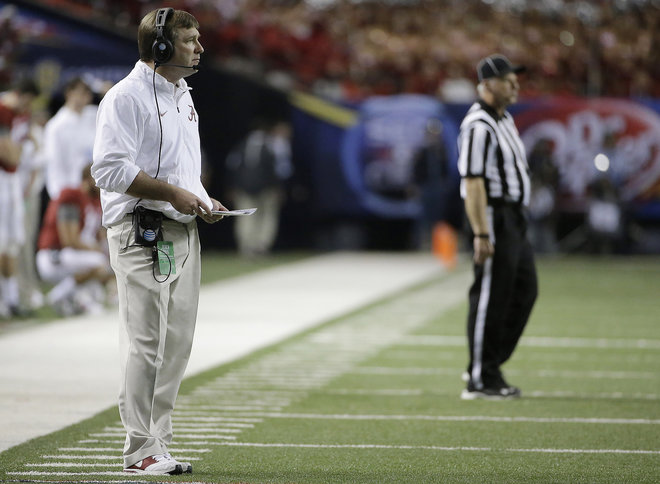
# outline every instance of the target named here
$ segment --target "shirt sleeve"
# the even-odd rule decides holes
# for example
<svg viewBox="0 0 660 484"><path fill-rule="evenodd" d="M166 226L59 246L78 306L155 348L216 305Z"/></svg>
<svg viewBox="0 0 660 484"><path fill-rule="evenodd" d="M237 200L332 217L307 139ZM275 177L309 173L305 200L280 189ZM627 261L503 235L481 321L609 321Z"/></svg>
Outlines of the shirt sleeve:
<svg viewBox="0 0 660 484"><path fill-rule="evenodd" d="M485 123L475 122L470 124L467 128L461 135L459 145L459 158L458 162L459 172L462 177L484 177L487 157L491 148L492 134Z"/></svg>
<svg viewBox="0 0 660 484"><path fill-rule="evenodd" d="M107 191L125 193L141 169L136 164L138 149L142 141L144 121L139 109L139 102L122 91L117 92L109 92L100 104L97 116L96 136L94 144L92 174L98 187Z"/></svg>
<svg viewBox="0 0 660 484"><path fill-rule="evenodd" d="M64 171L70 168L70 154L68 145L65 141L67 138L59 133L56 125L50 123L46 125L44 133L44 140L43 157L45 161L45 168L47 172L47 187L49 194L52 198L56 198L66 185L64 178L65 174Z"/></svg>

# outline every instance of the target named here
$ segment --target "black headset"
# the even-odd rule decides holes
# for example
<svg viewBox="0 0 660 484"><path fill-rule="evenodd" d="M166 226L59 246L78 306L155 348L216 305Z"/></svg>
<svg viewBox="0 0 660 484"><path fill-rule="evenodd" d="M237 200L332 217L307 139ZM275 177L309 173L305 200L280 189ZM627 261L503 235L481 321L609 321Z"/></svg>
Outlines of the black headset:
<svg viewBox="0 0 660 484"><path fill-rule="evenodd" d="M170 40L167 39L164 34L164 29L167 18L175 10L172 8L161 8L157 11L155 23L156 38L152 46L152 55L154 60L157 65L161 65L167 63L172 58L174 51L174 47Z"/></svg>

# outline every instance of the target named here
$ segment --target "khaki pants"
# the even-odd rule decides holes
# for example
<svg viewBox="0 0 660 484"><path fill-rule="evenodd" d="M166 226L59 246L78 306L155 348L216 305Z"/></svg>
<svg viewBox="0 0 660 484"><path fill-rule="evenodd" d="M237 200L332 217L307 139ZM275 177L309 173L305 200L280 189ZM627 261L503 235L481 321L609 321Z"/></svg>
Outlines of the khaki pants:
<svg viewBox="0 0 660 484"><path fill-rule="evenodd" d="M271 250L277 235L279 224L280 210L282 203L282 192L279 188L265 189L257 194L250 194L240 191L236 193L234 200L237 208L248 208L255 207L259 208L253 215L235 218L235 235L239 251L243 255L258 255L267 253Z"/></svg>
<svg viewBox="0 0 660 484"><path fill-rule="evenodd" d="M165 452L172 439L171 415L191 350L197 313L201 270L200 246L196 222L185 224L165 219L163 223L164 240L173 242L176 273L170 275L165 282L157 282L153 276L154 266L151 247L131 246L135 240L130 214L118 224L108 229L108 235L111 263L116 275L121 319L120 340L121 383L119 397L119 412L127 434L124 450L125 468L149 456ZM162 281L167 275L161 275L156 262L155 269L156 278Z"/></svg>

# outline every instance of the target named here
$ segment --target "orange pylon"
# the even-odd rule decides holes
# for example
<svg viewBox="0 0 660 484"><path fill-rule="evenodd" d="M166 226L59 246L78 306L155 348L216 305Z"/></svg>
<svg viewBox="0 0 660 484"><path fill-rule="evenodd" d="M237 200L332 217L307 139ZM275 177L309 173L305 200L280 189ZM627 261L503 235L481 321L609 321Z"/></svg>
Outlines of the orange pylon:
<svg viewBox="0 0 660 484"><path fill-rule="evenodd" d="M432 232L432 251L435 256L439 258L448 269L453 269L457 263L457 258L458 244L456 231L453 227L445 222L439 222L434 225Z"/></svg>

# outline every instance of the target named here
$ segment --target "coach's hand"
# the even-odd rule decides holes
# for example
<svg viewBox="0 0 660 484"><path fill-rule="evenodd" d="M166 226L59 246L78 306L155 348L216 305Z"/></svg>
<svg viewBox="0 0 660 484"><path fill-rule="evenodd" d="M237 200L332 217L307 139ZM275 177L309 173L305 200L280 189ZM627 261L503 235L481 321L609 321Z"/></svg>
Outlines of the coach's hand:
<svg viewBox="0 0 660 484"><path fill-rule="evenodd" d="M220 220L224 218L222 215L203 212L199 215L202 219L208 223L215 223ZM226 211L229 210L225 207L218 201L212 198L211 199L213 206L212 211Z"/></svg>
<svg viewBox="0 0 660 484"><path fill-rule="evenodd" d="M201 199L194 194L182 188L170 185L172 195L168 200L177 211L186 215L201 215L206 212L210 212L210 207L205 204Z"/></svg>

